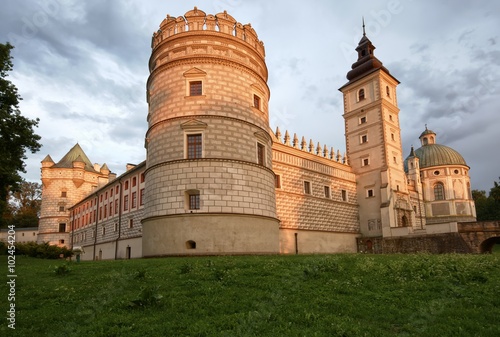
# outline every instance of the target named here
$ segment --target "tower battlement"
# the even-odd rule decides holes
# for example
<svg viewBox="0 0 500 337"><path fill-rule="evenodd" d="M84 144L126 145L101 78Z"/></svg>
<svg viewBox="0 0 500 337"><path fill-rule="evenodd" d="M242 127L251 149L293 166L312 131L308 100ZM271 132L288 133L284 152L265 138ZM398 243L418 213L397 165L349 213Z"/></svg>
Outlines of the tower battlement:
<svg viewBox="0 0 500 337"><path fill-rule="evenodd" d="M267 69L264 61L265 53L264 43L260 41L255 31L250 24L241 24L225 11L214 15L206 13L196 8L176 18L169 15L163 20L158 31L153 33L151 45L153 52L149 64L151 72L161 65L179 59L186 59L196 57L214 57L234 61L252 69L267 81ZM177 43L164 43L171 42L178 39ZM210 38L217 37L217 39Z"/></svg>

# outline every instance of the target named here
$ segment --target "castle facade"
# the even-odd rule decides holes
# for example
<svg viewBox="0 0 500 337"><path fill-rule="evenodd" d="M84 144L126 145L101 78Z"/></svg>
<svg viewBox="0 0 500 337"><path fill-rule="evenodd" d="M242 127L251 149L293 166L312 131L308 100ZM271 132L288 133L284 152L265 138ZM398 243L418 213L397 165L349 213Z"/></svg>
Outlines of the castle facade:
<svg viewBox="0 0 500 337"><path fill-rule="evenodd" d="M285 132L270 130L268 104L270 93L264 46L250 24L242 25L226 12L210 15L196 8L177 18L167 16L152 37L152 53L149 63L150 75L147 82L148 128L145 138L146 160L138 165L127 164L127 172L117 177L104 165L92 164L78 143L56 164L49 155L42 162L42 204L38 241L69 246L83 251L82 259L112 259L178 255L334 253L341 252L374 251L374 244L384 238L454 232L458 221L475 221L475 209L470 192L469 167L457 151L436 143L436 134L426 128L421 137L422 146L403 159L397 92L398 81L374 55L374 46L364 33L357 48L358 58L347 75L348 82L339 89L343 95L346 143L346 153Z"/></svg>

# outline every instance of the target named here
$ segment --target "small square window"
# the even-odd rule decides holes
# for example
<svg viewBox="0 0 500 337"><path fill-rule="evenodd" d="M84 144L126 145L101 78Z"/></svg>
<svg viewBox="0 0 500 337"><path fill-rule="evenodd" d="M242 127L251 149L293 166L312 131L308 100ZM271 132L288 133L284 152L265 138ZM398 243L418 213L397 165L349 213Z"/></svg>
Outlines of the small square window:
<svg viewBox="0 0 500 337"><path fill-rule="evenodd" d="M374 190L372 189L368 189L367 192L367 197L374 197Z"/></svg>
<svg viewBox="0 0 500 337"><path fill-rule="evenodd" d="M359 119L359 124L363 124L366 123L366 116L364 116Z"/></svg>
<svg viewBox="0 0 500 337"><path fill-rule="evenodd" d="M190 96L201 96L202 94L202 81L191 81L190 83L189 81L190 91Z"/></svg>
<svg viewBox="0 0 500 337"><path fill-rule="evenodd" d="M304 181L304 193L307 194L311 194L311 183L308 181Z"/></svg>
<svg viewBox="0 0 500 337"><path fill-rule="evenodd" d="M64 212L65 211L65 207L63 206L59 206L59 212Z"/></svg>
<svg viewBox="0 0 500 337"><path fill-rule="evenodd" d="M61 197L64 198L68 197L67 196L67 192L66 191L62 191L61 193Z"/></svg>
<svg viewBox="0 0 500 337"><path fill-rule="evenodd" d="M367 143L368 141L368 137L365 133L365 135L362 135L360 139L361 143L364 144L362 143Z"/></svg>
<svg viewBox="0 0 500 337"><path fill-rule="evenodd" d="M362 161L362 166L368 166L369 164L369 158L363 158Z"/></svg>

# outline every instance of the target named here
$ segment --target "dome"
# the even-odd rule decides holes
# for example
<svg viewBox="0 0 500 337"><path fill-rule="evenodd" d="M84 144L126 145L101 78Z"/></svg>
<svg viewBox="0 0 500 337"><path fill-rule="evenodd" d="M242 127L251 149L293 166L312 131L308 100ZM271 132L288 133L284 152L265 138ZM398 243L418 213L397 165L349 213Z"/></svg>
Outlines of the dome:
<svg viewBox="0 0 500 337"><path fill-rule="evenodd" d="M419 164L420 168L425 168L444 165L460 165L467 166L466 162L462 156L458 152L451 148L443 145L437 144L429 144L423 146L419 148L414 151L415 156L419 158ZM406 173L408 169L407 163L409 156L405 159L404 166Z"/></svg>

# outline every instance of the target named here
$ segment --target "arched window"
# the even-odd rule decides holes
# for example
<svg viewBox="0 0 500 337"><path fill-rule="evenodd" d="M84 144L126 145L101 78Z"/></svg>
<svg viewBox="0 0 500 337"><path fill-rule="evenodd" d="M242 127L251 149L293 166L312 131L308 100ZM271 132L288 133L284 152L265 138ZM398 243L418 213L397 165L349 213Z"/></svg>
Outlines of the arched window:
<svg viewBox="0 0 500 337"><path fill-rule="evenodd" d="M365 99L365 93L364 89L360 89L358 92L358 101L361 101Z"/></svg>
<svg viewBox="0 0 500 337"><path fill-rule="evenodd" d="M445 200L444 185L441 183L439 182L434 185L434 194L435 200Z"/></svg>

